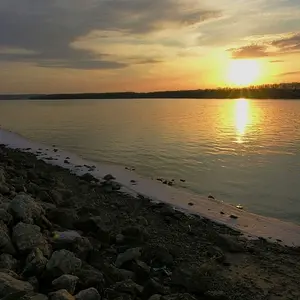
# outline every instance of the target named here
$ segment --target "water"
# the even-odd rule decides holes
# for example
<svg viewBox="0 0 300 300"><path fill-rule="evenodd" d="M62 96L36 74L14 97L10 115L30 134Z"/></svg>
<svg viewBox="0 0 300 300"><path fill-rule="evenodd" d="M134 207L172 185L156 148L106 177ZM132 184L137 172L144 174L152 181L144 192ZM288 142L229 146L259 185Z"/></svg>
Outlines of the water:
<svg viewBox="0 0 300 300"><path fill-rule="evenodd" d="M99 162L105 161L126 166L134 166L137 172L149 177L175 179L180 187L205 196L211 193L217 198L233 204L242 204L248 211L300 223L300 101L280 100L197 100L141 99L139 100L87 100L43 101L0 101L0 123L2 127L19 133L31 139L51 145L55 144L59 147L76 153L87 159ZM181 178L186 179L185 183L178 182Z"/></svg>

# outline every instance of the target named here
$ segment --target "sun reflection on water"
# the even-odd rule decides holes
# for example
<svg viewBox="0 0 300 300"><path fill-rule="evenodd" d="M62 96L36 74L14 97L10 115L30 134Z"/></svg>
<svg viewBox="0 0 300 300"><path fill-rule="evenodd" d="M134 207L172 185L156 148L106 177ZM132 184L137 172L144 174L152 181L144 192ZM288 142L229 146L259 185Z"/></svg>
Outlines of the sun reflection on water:
<svg viewBox="0 0 300 300"><path fill-rule="evenodd" d="M247 130L247 127L250 123L250 118L251 106L249 100L247 100L243 98L236 100L235 107L235 125L237 137L237 142L239 143L243 143L244 139L243 138Z"/></svg>

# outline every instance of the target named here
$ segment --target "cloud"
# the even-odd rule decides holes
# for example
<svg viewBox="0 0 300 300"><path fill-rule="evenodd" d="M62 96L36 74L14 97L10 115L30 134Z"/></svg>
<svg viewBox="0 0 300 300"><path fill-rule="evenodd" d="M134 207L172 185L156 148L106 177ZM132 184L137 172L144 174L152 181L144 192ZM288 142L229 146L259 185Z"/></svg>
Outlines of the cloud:
<svg viewBox="0 0 300 300"><path fill-rule="evenodd" d="M272 60L268 62L272 63L281 63L285 61L283 60Z"/></svg>
<svg viewBox="0 0 300 300"><path fill-rule="evenodd" d="M249 45L238 48L233 48L226 50L231 52L232 58L237 59L256 58L260 57L264 57L269 56L269 52L267 51L267 47L264 45Z"/></svg>
<svg viewBox="0 0 300 300"><path fill-rule="evenodd" d="M86 0L38 0L0 0L0 48L22 49L30 52L31 56L17 51L4 53L0 52L0 61L30 62L42 67L85 69L108 69L123 68L128 65L121 61L115 61L114 57L99 53L96 54L86 49L77 49L71 46L78 38L83 37L96 30L111 32L112 31L130 35L145 35L168 28L179 28L202 23L208 20L220 17L222 13L218 10L210 10L204 9L193 0ZM105 38L101 41L105 43Z"/></svg>
<svg viewBox="0 0 300 300"><path fill-rule="evenodd" d="M283 38L273 41L271 44L281 50L281 52L289 52L300 51L300 32L291 35L288 37Z"/></svg>
<svg viewBox="0 0 300 300"><path fill-rule="evenodd" d="M296 75L300 75L300 71L294 71L292 72L288 72L279 74L278 76L287 76Z"/></svg>

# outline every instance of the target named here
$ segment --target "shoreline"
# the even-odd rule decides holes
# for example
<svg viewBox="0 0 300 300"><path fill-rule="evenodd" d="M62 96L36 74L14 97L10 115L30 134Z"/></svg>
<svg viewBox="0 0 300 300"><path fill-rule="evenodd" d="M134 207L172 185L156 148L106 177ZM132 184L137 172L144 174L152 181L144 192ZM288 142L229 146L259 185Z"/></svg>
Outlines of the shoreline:
<svg viewBox="0 0 300 300"><path fill-rule="evenodd" d="M283 246L278 243L270 243L262 238L253 240L244 237L237 231L203 216L174 209L167 203L159 202L140 196L132 195L132 189L119 189L119 185L108 177L98 179L86 173L86 169L96 169L92 166L85 166L77 175L55 164L61 161L71 167L72 156L59 158L55 147L47 147L57 160L49 160L40 152L37 156L27 151L34 151L33 144L16 134L0 131L0 210L1 216L0 229L1 233L0 278L0 299L37 300L57 299L88 300L118 300L122 299L131 300L260 300L264 299L293 300L300 298L300 248ZM5 139L10 141L10 148L2 144Z"/></svg>
<svg viewBox="0 0 300 300"><path fill-rule="evenodd" d="M20 135L0 128L0 143L14 149L19 149L25 152L33 153L39 158L52 165L60 166L79 176L88 173L100 180L107 174L111 174L116 178L115 181L121 185L121 191L129 194L135 197L142 196L153 200L171 205L177 209L190 214L195 214L209 219L217 223L227 226L244 234L244 236L251 239L264 238L271 242L279 243L289 246L300 246L300 226L296 224L278 219L255 214L244 210L239 209L232 205L218 200L209 199L187 191L164 185L154 180L140 176L139 174L121 166L102 163L95 163L81 158L76 154L61 150L56 147L48 146L28 140ZM229 217L234 216L238 218ZM89 167L93 166L96 168Z"/></svg>

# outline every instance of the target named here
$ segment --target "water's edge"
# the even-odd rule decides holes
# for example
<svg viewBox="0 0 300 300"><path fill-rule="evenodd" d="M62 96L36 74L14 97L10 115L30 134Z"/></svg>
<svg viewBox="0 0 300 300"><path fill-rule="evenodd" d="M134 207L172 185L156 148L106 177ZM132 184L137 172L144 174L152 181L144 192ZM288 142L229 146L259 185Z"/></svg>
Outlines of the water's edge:
<svg viewBox="0 0 300 300"><path fill-rule="evenodd" d="M39 158L52 165L57 165L70 170L73 173L80 176L86 173L89 173L100 180L107 174L111 174L116 177L116 181L122 185L122 191L136 196L141 195L156 201L164 202L170 204L176 208L190 213L199 215L210 219L218 223L224 224L234 229L241 231L247 238L256 238L261 237L273 242L281 242L286 245L291 246L300 246L300 226L292 223L279 220L274 218L266 217L240 210L233 206L219 201L208 199L192 193L172 187L164 185L154 180L143 177L136 173L119 166L93 162L85 160L75 154L61 150L54 152L54 147L41 144L31 141L15 133L6 130L0 129L0 143L5 145L11 148L33 153ZM92 172L89 167L92 164L96 167ZM136 183L135 185L131 184L133 179ZM230 218L233 214L237 219ZM66 157L69 157L68 162L65 162ZM193 207L188 204L193 202ZM82 167L75 167L80 165Z"/></svg>

